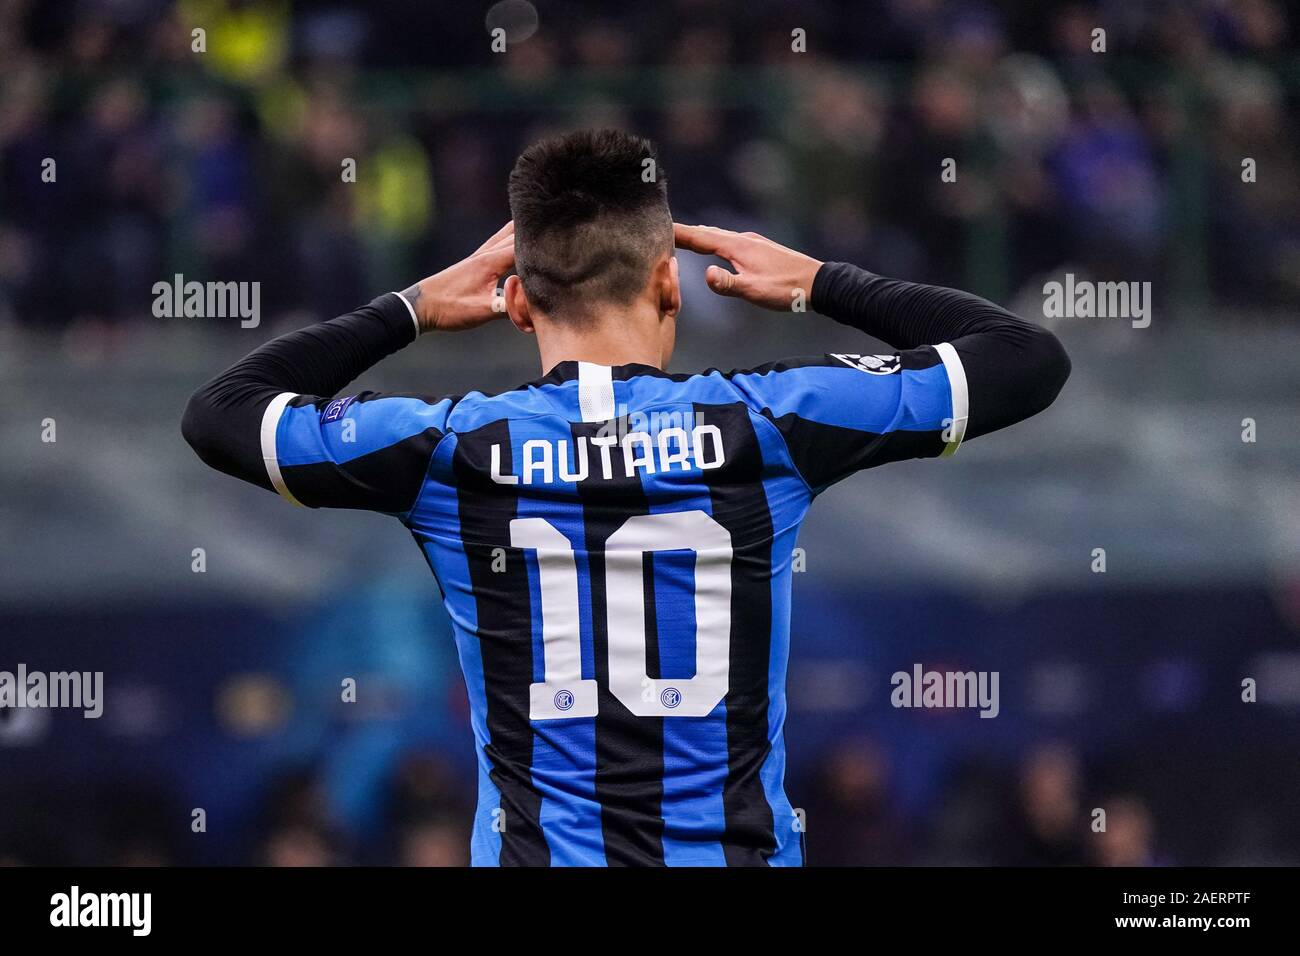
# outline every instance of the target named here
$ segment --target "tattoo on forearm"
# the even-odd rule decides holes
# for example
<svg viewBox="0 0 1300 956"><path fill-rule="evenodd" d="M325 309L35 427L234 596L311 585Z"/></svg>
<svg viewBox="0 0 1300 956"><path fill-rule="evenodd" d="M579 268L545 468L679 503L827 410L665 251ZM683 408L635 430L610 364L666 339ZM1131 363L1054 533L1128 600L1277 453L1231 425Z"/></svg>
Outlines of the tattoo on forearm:
<svg viewBox="0 0 1300 956"><path fill-rule="evenodd" d="M421 286L418 283L411 286L399 294L410 304L410 305L417 318L417 324L422 331L426 328L426 324L425 319L421 312L419 305L422 294Z"/></svg>

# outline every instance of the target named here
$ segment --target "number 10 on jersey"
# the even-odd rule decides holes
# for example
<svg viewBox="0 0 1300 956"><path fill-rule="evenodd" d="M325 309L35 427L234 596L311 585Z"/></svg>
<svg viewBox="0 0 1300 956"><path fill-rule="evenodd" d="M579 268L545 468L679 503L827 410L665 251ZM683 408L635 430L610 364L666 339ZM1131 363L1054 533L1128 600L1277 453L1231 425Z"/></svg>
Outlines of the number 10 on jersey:
<svg viewBox="0 0 1300 956"><path fill-rule="evenodd" d="M608 538L605 548L609 691L636 716L706 717L726 695L729 677L732 543L729 532L702 510L632 516ZM530 685L530 720L596 716L598 709L596 680L582 680L578 576L574 550L566 536L542 517L513 519L510 524L511 546L536 551L540 588L545 680ZM648 552L692 550L696 555L693 599L696 625L695 676L684 679L651 678L648 674L643 555Z"/></svg>

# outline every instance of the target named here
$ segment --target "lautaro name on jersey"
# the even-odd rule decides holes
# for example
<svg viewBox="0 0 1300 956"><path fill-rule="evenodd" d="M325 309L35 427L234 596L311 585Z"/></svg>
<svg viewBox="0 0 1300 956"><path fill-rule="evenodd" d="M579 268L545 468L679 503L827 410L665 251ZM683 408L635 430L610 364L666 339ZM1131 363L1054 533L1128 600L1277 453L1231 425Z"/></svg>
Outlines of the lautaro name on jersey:
<svg viewBox="0 0 1300 956"><path fill-rule="evenodd" d="M499 485L546 484L581 482L589 478L606 480L631 478L678 471L707 471L723 467L726 457L722 433L717 425L700 423L684 427L680 424L682 413L675 411L647 414L637 411L618 417L592 436L579 436L571 440L528 439L522 443L522 460L517 473L502 473L502 460L509 460L509 452L498 442L490 446L491 480Z"/></svg>

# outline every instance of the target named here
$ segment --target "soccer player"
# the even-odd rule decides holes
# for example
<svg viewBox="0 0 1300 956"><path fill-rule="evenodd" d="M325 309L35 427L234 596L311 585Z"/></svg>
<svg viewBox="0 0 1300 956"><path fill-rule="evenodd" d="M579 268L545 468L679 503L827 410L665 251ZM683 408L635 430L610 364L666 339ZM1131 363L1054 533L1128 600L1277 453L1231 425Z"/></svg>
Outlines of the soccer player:
<svg viewBox="0 0 1300 956"><path fill-rule="evenodd" d="M470 700L480 773L471 858L479 865L800 865L801 830L783 789L785 681L790 629L791 555L801 522L818 492L858 471L898 460L949 455L964 442L1027 418L1050 405L1069 374L1069 360L1053 335L972 294L877 276L847 263L823 263L754 234L672 223L663 175L642 177L655 154L644 139L605 129L536 143L520 156L509 180L512 221L461 263L341 317L286 334L262 346L200 389L186 408L183 435L207 464L305 506L369 509L393 516L409 529L435 575L451 620ZM781 360L750 370L668 373L681 297L674 246L727 261L706 270L712 291L783 311L804 295L814 310L891 345L890 354L843 353ZM449 396L363 392L335 397L353 378L415 339L473 328L503 315L538 341L543 377L506 391Z"/></svg>

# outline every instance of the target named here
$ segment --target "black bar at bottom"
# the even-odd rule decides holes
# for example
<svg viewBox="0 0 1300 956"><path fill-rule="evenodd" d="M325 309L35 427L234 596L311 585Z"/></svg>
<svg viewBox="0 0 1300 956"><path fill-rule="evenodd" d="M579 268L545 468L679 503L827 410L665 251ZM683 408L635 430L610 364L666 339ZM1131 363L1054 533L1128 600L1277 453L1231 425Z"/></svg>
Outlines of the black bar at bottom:
<svg viewBox="0 0 1300 956"><path fill-rule="evenodd" d="M1226 943L1257 930L1277 932L1294 924L1296 869L1277 868L1035 869L914 868L885 869L540 871L375 869L106 869L0 868L0 930L7 944L39 935L50 940L73 935L83 944L149 938L173 942L219 942L384 940L405 932L435 944L465 937L496 941L509 934L533 935L532 946L573 943L604 920L653 945L678 938L692 925L713 923L731 941L785 927L806 931L850 931L864 943L900 933L923 938L1054 941L1103 935L1117 939L1206 938Z"/></svg>

